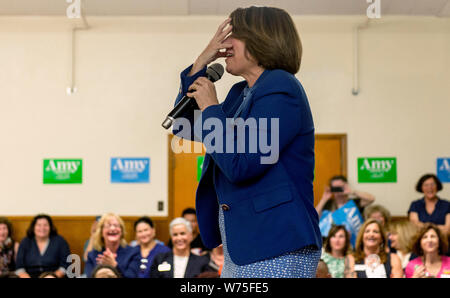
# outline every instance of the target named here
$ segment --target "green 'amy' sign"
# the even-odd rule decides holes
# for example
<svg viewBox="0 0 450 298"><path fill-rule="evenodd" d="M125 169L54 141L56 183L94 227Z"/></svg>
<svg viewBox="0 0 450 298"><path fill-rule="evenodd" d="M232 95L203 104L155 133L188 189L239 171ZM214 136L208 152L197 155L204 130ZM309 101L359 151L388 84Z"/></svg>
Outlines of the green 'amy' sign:
<svg viewBox="0 0 450 298"><path fill-rule="evenodd" d="M390 183L397 182L397 163L395 157L381 158L365 158L358 158L358 183Z"/></svg>
<svg viewBox="0 0 450 298"><path fill-rule="evenodd" d="M197 159L197 181L200 181L203 165L204 160L204 156L198 156Z"/></svg>
<svg viewBox="0 0 450 298"><path fill-rule="evenodd" d="M44 159L43 168L43 184L78 184L82 183L82 159Z"/></svg>

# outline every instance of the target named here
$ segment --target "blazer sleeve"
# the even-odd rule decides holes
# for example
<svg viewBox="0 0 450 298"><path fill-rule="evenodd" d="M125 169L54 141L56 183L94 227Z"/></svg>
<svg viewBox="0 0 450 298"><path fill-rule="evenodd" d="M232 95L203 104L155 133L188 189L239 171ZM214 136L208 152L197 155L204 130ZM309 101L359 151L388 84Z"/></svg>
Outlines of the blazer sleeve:
<svg viewBox="0 0 450 298"><path fill-rule="evenodd" d="M70 250L69 246L67 242L63 237L59 236L58 237L59 247L58 251L59 267L62 268L67 269L69 265L67 258L70 254L71 253Z"/></svg>
<svg viewBox="0 0 450 298"><path fill-rule="evenodd" d="M216 141L213 147L202 136L196 136L204 140L203 144L222 172L231 183L239 183L244 181L261 175L271 168L278 160L279 156L283 150L302 130L302 122L307 123L304 118L311 118L309 122L312 123L312 118L309 109L302 109L299 97L291 92L286 92L281 88L278 90L262 91L254 100L247 119L254 119L257 126L249 125L244 134L238 135L236 128L229 120L226 120L227 116L223 110L221 105L211 105L202 112L201 125L204 128L209 126L204 124L211 119L215 122L220 121L223 128L221 133L222 146L221 151L217 150L218 146ZM265 138L265 143L274 148L274 152L265 152L258 146L261 142L261 138ZM238 153L237 146L239 142L246 145L244 153ZM257 146L256 152L249 150L250 142ZM228 153L231 145L234 149L233 153ZM257 135L257 141L249 137ZM315 130L311 124L310 131ZM265 88L261 86L257 88ZM229 132L233 132L232 136ZM229 140L233 140L232 144Z"/></svg>
<svg viewBox="0 0 450 298"><path fill-rule="evenodd" d="M162 263L163 257L166 254L162 253L157 255L156 255L151 265L150 276L150 278L162 278L159 271L158 270L158 266Z"/></svg>
<svg viewBox="0 0 450 298"><path fill-rule="evenodd" d="M195 137L194 131L195 115L196 115L194 111L188 111L180 117L174 121L173 126L173 133L179 137L189 140L201 141ZM206 76L206 67L205 67L192 76L188 76L189 73L192 67L192 64L182 72L180 76L181 82L180 88L177 96L175 102L175 107L181 99L185 96L189 88L196 79L202 76ZM200 110L197 110L198 115L200 115Z"/></svg>
<svg viewBox="0 0 450 298"><path fill-rule="evenodd" d="M86 277L90 278L93 270L95 268L96 264L96 252L93 248L88 254L88 257L86 262L85 263L84 272L86 275Z"/></svg>
<svg viewBox="0 0 450 298"><path fill-rule="evenodd" d="M26 267L25 261L25 257L27 252L28 244L28 239L26 236L20 243L17 254L16 259L16 274L21 273L19 272L24 272Z"/></svg>

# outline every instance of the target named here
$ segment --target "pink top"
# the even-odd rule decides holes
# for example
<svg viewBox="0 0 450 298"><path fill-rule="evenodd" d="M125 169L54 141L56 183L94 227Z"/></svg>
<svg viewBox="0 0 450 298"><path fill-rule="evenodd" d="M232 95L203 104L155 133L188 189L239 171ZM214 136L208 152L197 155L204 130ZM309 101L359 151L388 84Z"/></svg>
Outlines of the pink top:
<svg viewBox="0 0 450 298"><path fill-rule="evenodd" d="M445 256L441 256L442 263L441 268L436 277L439 278L443 277L441 278L447 277L445 278L450 278L450 257ZM406 278L412 278L416 266L421 265L423 265L422 259L423 258L419 257L414 259L409 262L405 269L405 274Z"/></svg>

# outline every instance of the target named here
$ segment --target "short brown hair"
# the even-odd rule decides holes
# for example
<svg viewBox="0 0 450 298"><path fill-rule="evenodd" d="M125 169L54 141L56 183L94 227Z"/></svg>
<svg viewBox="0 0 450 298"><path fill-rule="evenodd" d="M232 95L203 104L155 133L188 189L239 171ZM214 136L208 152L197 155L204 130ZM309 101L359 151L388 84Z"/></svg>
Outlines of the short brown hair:
<svg viewBox="0 0 450 298"><path fill-rule="evenodd" d="M425 181L431 178L434 180L437 188L437 191L441 191L443 188L442 184L438 177L436 175L432 174L424 174L419 180L416 185L416 191L423 193L422 186Z"/></svg>
<svg viewBox="0 0 450 298"><path fill-rule="evenodd" d="M420 229L414 238L414 242L412 249L413 253L417 255L418 256L423 256L423 250L421 246L421 240L426 233L431 229L432 229L437 233L439 240L439 255L445 255L447 252L448 247L448 243L447 239L442 233L436 225L431 223L426 223L424 227Z"/></svg>
<svg viewBox="0 0 450 298"><path fill-rule="evenodd" d="M331 253L332 247L331 249L330 239L335 236L335 234L341 230L345 231L345 236L346 240L345 241L345 245L343 250L344 255L351 253L350 235L349 234L344 225L333 225L331 228L325 241L325 246L324 248L326 253Z"/></svg>
<svg viewBox="0 0 450 298"><path fill-rule="evenodd" d="M235 10L230 14L232 28L232 36L237 39L243 41L249 54L265 69L282 69L292 74L297 73L300 68L302 52L302 45L297 31L292 19L287 12L282 9L270 7L258 7L253 6L246 8L239 8Z"/></svg>

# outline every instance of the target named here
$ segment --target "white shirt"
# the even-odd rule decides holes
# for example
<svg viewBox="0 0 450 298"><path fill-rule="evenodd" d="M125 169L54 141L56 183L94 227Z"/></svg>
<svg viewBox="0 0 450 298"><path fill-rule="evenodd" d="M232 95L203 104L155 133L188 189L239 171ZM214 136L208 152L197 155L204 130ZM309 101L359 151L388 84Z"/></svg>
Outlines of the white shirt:
<svg viewBox="0 0 450 298"><path fill-rule="evenodd" d="M185 273L189 257L188 256L184 257L182 257L174 255L174 270L173 268L174 274L174 278L184 278Z"/></svg>

